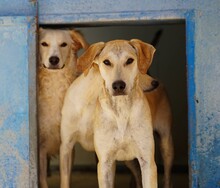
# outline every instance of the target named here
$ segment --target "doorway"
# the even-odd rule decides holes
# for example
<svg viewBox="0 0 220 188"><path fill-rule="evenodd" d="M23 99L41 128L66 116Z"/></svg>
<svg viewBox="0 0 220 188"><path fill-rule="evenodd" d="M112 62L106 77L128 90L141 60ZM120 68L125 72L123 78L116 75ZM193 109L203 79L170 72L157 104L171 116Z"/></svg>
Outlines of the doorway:
<svg viewBox="0 0 220 188"><path fill-rule="evenodd" d="M172 130L174 142L174 151L173 178L173 187L189 187L188 172L188 123L187 90L186 45L185 23L181 23L146 25L133 25L135 24L104 26L103 25L97 26L93 26L73 27L76 29L80 30L89 44L101 41L108 42L106 41L117 39L124 39L129 40L135 38L142 40L149 43L156 39L156 51L153 62L149 71L152 76L159 79L165 86L170 100L173 114L173 130ZM73 170L80 173L87 172L96 173L96 162L94 154L86 151L78 144L76 147L76 153ZM162 183L161 179L163 171L163 164L158 147L158 142L156 137L156 154L155 156L159 174L159 188ZM117 173L121 173L125 175L125 181L129 182L129 172L123 164L124 163L118 163L117 168ZM58 163L56 160L51 163L51 169L55 170L58 169Z"/></svg>

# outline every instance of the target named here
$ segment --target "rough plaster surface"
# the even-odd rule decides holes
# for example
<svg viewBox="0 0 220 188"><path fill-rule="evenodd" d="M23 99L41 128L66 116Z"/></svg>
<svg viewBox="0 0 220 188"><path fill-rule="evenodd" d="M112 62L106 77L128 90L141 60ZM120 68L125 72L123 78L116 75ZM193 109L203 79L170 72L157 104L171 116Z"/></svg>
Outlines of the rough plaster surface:
<svg viewBox="0 0 220 188"><path fill-rule="evenodd" d="M15 187L22 188L29 188L29 149L30 151L29 142L29 119L28 78L28 48L27 44L28 38L28 27L26 18L20 17L21 18L9 17L0 17L0 34L1 38L0 49L1 54L0 63L0 136L0 150L1 148L0 157L0 187L7 188L11 188Z"/></svg>

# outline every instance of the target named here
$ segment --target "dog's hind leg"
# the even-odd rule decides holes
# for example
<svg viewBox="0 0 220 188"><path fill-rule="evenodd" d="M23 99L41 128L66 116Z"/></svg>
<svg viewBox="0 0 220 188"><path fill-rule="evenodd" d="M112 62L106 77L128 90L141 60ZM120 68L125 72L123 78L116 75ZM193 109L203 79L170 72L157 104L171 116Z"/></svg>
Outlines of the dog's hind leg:
<svg viewBox="0 0 220 188"><path fill-rule="evenodd" d="M159 133L160 137L160 146L161 154L163 159L164 167L164 188L170 188L172 187L171 176L172 165L173 161L174 155L173 143L171 133Z"/></svg>
<svg viewBox="0 0 220 188"><path fill-rule="evenodd" d="M142 183L141 172L139 163L137 159L135 159L131 161L125 161L126 166L130 169L131 172L133 177L132 176L132 181L134 177L135 183L135 185L133 185L133 180L131 183L130 187L141 188L142 188Z"/></svg>
<svg viewBox="0 0 220 188"><path fill-rule="evenodd" d="M39 160L40 166L40 188L48 188L47 181L47 155L46 151L42 148L41 150L40 148L40 162Z"/></svg>

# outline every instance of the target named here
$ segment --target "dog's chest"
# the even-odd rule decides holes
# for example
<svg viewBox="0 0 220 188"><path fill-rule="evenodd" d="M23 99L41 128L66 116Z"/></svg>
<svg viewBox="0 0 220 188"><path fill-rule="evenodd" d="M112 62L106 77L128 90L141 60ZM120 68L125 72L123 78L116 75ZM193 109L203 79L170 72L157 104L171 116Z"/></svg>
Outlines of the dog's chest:
<svg viewBox="0 0 220 188"><path fill-rule="evenodd" d="M74 78L72 72L65 72L62 70L59 71L55 72L43 72L39 73L40 78L39 81L39 93L40 97L47 97L48 100L53 99L58 100L61 98L62 100L67 89L73 80Z"/></svg>
<svg viewBox="0 0 220 188"><path fill-rule="evenodd" d="M105 120L110 122L109 124L113 126L116 126L118 130L122 137L124 134L126 129L130 122L130 115L132 111L132 104L130 99L126 96L119 96L117 97L113 97L111 101L108 102L110 103L105 103L103 107L103 117Z"/></svg>
<svg viewBox="0 0 220 188"><path fill-rule="evenodd" d="M56 71L51 71L43 69L42 70L40 69L38 74L39 78L38 87L38 105L40 120L41 121L47 122L47 126L58 125L60 121L61 117L61 110L63 103L63 101L66 91L74 77L72 72L62 70Z"/></svg>
<svg viewBox="0 0 220 188"><path fill-rule="evenodd" d="M98 123L97 137L97 141L105 148L107 148L111 151L114 156L116 160L132 160L135 156L137 152L137 148L141 138L143 138L147 135L148 123L150 126L150 119L148 119L145 107L143 101L134 99L134 100L130 99L124 96L115 98L115 100L110 102L102 100L101 103L99 114L100 121Z"/></svg>
<svg viewBox="0 0 220 188"><path fill-rule="evenodd" d="M114 99L110 100L102 100L101 103L99 114L100 121L99 122L99 128L104 130L103 131L110 137L115 136L115 138L122 141L131 136L129 135L135 135L136 133L135 129L140 129L144 126L141 126L146 123L143 109L143 103L137 100L133 100L127 96L117 96L112 98Z"/></svg>

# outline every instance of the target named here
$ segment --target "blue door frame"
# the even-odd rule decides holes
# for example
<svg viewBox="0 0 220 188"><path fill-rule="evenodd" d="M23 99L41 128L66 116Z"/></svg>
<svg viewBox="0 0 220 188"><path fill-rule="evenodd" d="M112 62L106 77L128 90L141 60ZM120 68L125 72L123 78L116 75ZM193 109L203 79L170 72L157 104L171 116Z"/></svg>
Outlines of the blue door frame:
<svg viewBox="0 0 220 188"><path fill-rule="evenodd" d="M220 0L206 1L202 1L196 0L192 1L172 0L167 1L159 0L139 0L135 1L131 0L124 1L92 0L38 0L38 10L36 1L32 1L22 0L18 1L14 0L9 1L3 0L0 3L0 52L1 56L0 61L0 146L1 150L0 159L0 187L37 187L37 168L36 93L36 29L38 24L86 25L105 24L122 24L130 22L139 24L143 23L168 22L175 20L185 20L186 26L186 39L188 90L189 146L190 187L196 188L198 187L211 188L220 187L220 99L219 95L220 91L220 83L218 79L220 76L220 58L219 54L220 50L220 28L219 24L220 16ZM37 13L39 16L37 20Z"/></svg>

